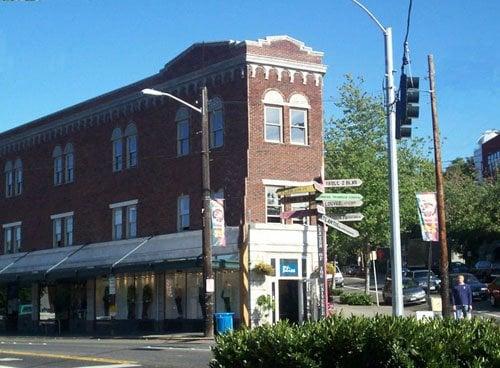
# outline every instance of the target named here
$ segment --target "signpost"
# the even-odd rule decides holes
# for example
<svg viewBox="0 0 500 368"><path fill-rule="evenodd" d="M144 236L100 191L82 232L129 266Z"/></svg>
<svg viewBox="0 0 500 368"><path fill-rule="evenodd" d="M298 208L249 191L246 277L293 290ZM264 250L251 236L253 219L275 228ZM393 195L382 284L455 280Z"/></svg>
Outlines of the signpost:
<svg viewBox="0 0 500 368"><path fill-rule="evenodd" d="M360 194L348 193L324 193L317 197L316 198L317 201L345 201L362 200L363 198L364 197Z"/></svg>
<svg viewBox="0 0 500 368"><path fill-rule="evenodd" d="M325 215L318 216L318 220L329 226L346 234L354 238L359 237L360 234L357 230L350 227L330 217Z"/></svg>
<svg viewBox="0 0 500 368"><path fill-rule="evenodd" d="M336 220L338 221L345 222L357 221L361 221L364 217L362 213L346 213L348 214L332 215L331 217Z"/></svg>
<svg viewBox="0 0 500 368"><path fill-rule="evenodd" d="M324 183L324 187L327 188L331 188L350 187L357 187L361 186L362 182L362 180L358 179L337 179L333 180L325 180Z"/></svg>
<svg viewBox="0 0 500 368"><path fill-rule="evenodd" d="M329 208L332 207L359 207L363 205L363 201L361 200L351 200L347 201L331 200L324 200L326 201L322 201L322 205Z"/></svg>
<svg viewBox="0 0 500 368"><path fill-rule="evenodd" d="M290 188L285 188L277 190L276 193L280 196L289 196L295 194L311 193L315 193L316 191L323 192L324 190L324 186L316 182L313 182L315 183L309 185L303 186L292 187Z"/></svg>

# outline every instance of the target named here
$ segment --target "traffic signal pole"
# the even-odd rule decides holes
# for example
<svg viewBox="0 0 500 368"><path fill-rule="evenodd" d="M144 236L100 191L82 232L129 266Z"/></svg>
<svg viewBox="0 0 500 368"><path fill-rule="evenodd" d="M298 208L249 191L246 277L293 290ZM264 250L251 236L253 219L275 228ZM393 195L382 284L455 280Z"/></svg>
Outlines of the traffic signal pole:
<svg viewBox="0 0 500 368"><path fill-rule="evenodd" d="M390 219L391 227L391 266L392 288L392 314L395 316L404 316L403 300L402 269L400 231L399 193L398 174L397 153L396 130L396 112L393 59L392 34L392 28L383 26L373 14L362 4L356 0L351 0L357 5L366 12L382 31L384 35L385 53L386 102L386 107L388 154L389 182Z"/></svg>

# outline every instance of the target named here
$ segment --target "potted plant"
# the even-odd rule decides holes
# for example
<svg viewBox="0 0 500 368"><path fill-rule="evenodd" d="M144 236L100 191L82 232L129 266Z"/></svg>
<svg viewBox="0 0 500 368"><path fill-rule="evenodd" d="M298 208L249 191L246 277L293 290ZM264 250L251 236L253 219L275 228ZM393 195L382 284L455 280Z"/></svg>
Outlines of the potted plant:
<svg viewBox="0 0 500 368"><path fill-rule="evenodd" d="M261 261L262 262L259 262L254 266L253 271L257 274L265 276L274 276L275 274L275 270L271 265Z"/></svg>
<svg viewBox="0 0 500 368"><path fill-rule="evenodd" d="M263 322L268 322L268 318L270 313L275 311L275 302L274 297L273 299L271 295L265 294L267 295L262 295L257 298L257 302L256 303L261 315L261 317L263 317L265 321Z"/></svg>

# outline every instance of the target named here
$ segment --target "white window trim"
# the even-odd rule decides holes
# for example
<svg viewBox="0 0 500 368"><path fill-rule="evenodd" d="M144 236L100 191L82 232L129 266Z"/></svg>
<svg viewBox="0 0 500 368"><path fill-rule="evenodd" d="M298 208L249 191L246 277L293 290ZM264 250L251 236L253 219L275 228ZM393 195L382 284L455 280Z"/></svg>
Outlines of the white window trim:
<svg viewBox="0 0 500 368"><path fill-rule="evenodd" d="M4 229L12 227L21 226L22 224L21 220L16 222L8 223L7 224L3 224L2 227Z"/></svg>
<svg viewBox="0 0 500 368"><path fill-rule="evenodd" d="M182 214L181 211L181 203L183 199L187 199L188 203L188 212L187 212L189 224L187 228L191 228L191 200L190 195L186 194L187 195L180 195L177 200L177 228L178 232L187 231L187 229L183 229L182 226L182 216L187 214Z"/></svg>
<svg viewBox="0 0 500 368"><path fill-rule="evenodd" d="M269 104L265 104L264 107L264 141L270 143L283 143L284 141L284 115L283 117L284 112L283 108L281 105ZM273 108L280 109L280 126L279 124L280 130L280 139L278 140L271 140L267 139L266 134L266 129L268 125L273 126L279 126L275 124L267 124L266 116L266 112L267 108Z"/></svg>
<svg viewBox="0 0 500 368"><path fill-rule="evenodd" d="M69 212L63 213L51 215L50 218L52 220L62 218L73 216L74 216L74 211Z"/></svg>
<svg viewBox="0 0 500 368"><path fill-rule="evenodd" d="M133 199L135 200L129 200L127 201L110 204L109 207L110 209L114 209L120 207L124 207L133 205L137 205L138 203L138 199Z"/></svg>
<svg viewBox="0 0 500 368"><path fill-rule="evenodd" d="M308 146L309 144L308 134L309 116L309 110L301 107L290 107L289 111L290 133L290 144L300 146ZM305 116L304 127L304 141L303 143L299 142L294 142L292 139L292 131L294 128L298 129L302 129L301 128L295 127L292 124L292 111L294 110L303 112Z"/></svg>

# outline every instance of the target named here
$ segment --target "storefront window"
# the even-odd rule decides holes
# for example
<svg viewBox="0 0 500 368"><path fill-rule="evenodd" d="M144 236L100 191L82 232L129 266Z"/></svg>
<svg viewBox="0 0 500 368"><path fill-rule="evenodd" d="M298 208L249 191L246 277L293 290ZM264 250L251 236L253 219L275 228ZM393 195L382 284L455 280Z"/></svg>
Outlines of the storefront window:
<svg viewBox="0 0 500 368"><path fill-rule="evenodd" d="M96 312L95 310L97 320L103 320L110 319L111 296L109 292L109 282L107 277L101 277L96 279L95 303L96 307Z"/></svg>
<svg viewBox="0 0 500 368"><path fill-rule="evenodd" d="M54 303L55 295L55 286L50 287L46 285L40 287L40 321L51 320L55 320L55 307Z"/></svg>
<svg viewBox="0 0 500 368"><path fill-rule="evenodd" d="M231 312L235 313L235 317L239 317L239 273L235 271L224 270L216 272L216 281L215 306L216 312Z"/></svg>
<svg viewBox="0 0 500 368"><path fill-rule="evenodd" d="M185 318L186 292L186 274L183 272L176 272L174 273L167 273L165 279L165 318L168 319Z"/></svg>
<svg viewBox="0 0 500 368"><path fill-rule="evenodd" d="M202 277L202 273L193 273L187 272L187 303L186 318L191 319L202 319L202 304L204 300L203 289Z"/></svg>

